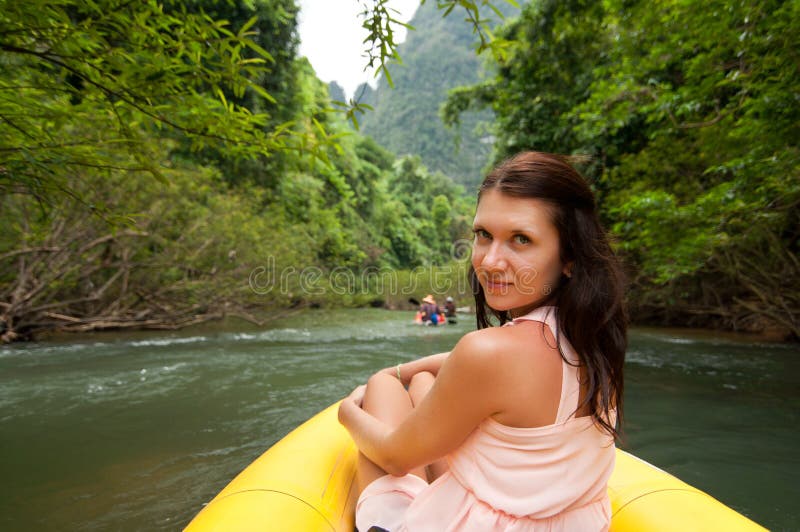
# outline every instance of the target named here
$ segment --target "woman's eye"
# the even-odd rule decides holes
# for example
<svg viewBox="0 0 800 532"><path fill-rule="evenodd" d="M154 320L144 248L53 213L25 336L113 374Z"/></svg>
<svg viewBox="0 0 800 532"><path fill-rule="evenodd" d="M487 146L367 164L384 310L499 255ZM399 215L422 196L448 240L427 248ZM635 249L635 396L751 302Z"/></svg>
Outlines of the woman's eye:
<svg viewBox="0 0 800 532"><path fill-rule="evenodd" d="M530 242L530 239L524 235L519 234L514 236L515 243L516 242L520 244L526 244Z"/></svg>
<svg viewBox="0 0 800 532"><path fill-rule="evenodd" d="M487 239L491 237L491 235L485 230L481 229L477 229L473 231L475 232L476 237L483 239Z"/></svg>

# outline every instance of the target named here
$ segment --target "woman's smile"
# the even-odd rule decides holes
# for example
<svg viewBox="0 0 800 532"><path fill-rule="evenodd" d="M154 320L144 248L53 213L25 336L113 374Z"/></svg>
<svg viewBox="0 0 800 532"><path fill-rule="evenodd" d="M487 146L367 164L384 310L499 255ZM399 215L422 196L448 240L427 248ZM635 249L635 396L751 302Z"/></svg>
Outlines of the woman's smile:
<svg viewBox="0 0 800 532"><path fill-rule="evenodd" d="M509 288L513 283L506 282L500 281L489 280L487 279L485 283L485 289L490 292L495 293L503 294L507 292Z"/></svg>

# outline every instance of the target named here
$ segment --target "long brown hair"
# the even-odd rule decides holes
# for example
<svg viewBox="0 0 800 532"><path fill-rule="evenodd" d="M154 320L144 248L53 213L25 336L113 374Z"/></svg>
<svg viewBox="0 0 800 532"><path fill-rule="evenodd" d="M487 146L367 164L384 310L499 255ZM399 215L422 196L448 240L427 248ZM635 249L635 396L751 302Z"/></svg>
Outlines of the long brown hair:
<svg viewBox="0 0 800 532"><path fill-rule="evenodd" d="M570 278L562 274L558 286L539 304L558 306L558 331L570 341L586 371L587 393L579 409L588 404L595 422L615 438L620 438L623 415L623 367L627 341L628 316L624 303L625 279L619 262L599 221L595 198L587 182L562 156L538 152L523 152L502 163L485 178L478 192L478 203L484 191L495 190L512 197L540 199L551 205L552 221L559 233L560 259L563 264L573 261ZM474 269L470 266L469 279L475 298L478 329L491 326L490 313L502 324L510 320L508 312L495 310L487 305L484 293ZM616 409L617 428L613 424L612 409Z"/></svg>

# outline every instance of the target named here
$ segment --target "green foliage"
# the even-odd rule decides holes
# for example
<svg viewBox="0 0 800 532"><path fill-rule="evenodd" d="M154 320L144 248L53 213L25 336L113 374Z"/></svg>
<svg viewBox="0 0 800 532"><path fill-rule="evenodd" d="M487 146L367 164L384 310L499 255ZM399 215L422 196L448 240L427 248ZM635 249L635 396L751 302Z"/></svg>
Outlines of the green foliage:
<svg viewBox="0 0 800 532"><path fill-rule="evenodd" d="M594 66L603 61L601 51L606 41L602 31L602 3L590 2L544 0L526 5L519 17L509 23L500 32L508 44L506 57L497 61L497 74L495 78L467 88L462 87L452 91L441 113L447 123L456 125L465 111L489 107L493 110L496 118L493 130L496 136L494 161L498 162L515 153L534 146L539 150L553 152L570 152L576 145L573 129L575 122L566 114L578 103L583 101L592 78L589 74Z"/></svg>
<svg viewBox="0 0 800 532"><path fill-rule="evenodd" d="M0 238L0 341L9 341L49 329L76 330L116 327L177 327L234 312L244 316L260 308L278 309L296 305L365 304L398 295L382 293L365 271L420 267L449 262L450 241L462 237L473 205L463 199L463 191L442 175L430 172L417 160L402 161L370 139L354 135L333 107L327 86L318 80L307 60L296 58L296 6L292 0L130 2L65 0L61 2L0 3L0 223L6 229Z"/></svg>
<svg viewBox="0 0 800 532"><path fill-rule="evenodd" d="M800 83L791 43L797 36L797 6L794 2L709 3L701 6L666 1L660 10L644 4L614 6L607 17L617 22L613 48L608 51L608 64L596 68L589 98L574 109L571 116L580 118L580 126L575 128L584 145L608 139L619 150L618 162L607 174L608 200L624 209L651 190L674 195L674 206L657 211L662 226L679 228L680 233L659 244L684 266L672 270L661 253L643 253L640 263L645 273L657 272L654 282L663 282L701 270L706 262L729 251L747 232L785 232L787 246L797 246L797 233L789 227L789 211L800 199L797 140L800 136L800 108L786 99L799 91ZM622 130L638 128L638 151L617 140ZM623 234L636 246L648 233L639 229ZM633 210L627 219L635 224L643 220Z"/></svg>
<svg viewBox="0 0 800 532"><path fill-rule="evenodd" d="M489 15L502 19L509 14L509 7L520 8L516 0L506 0L505 4L498 6L490 0L481 0L477 2L469 0L437 0L437 8L444 11L442 17L447 17L458 7L465 15L465 20L471 28L473 34L478 37L478 43L475 50L480 53L486 49L491 49L495 57L499 57L505 49L506 43L503 39L496 39L492 30L496 19ZM421 0L423 6L426 0Z"/></svg>
<svg viewBox="0 0 800 532"><path fill-rule="evenodd" d="M388 0L375 0L370 4L364 2L361 17L363 19L362 26L368 33L364 42L370 45L366 50L368 68L377 68L376 75L382 72L390 86L394 86L388 66L390 60L401 62L394 39L394 31L398 25L407 29L414 29L409 25L395 18L397 11L388 7Z"/></svg>
<svg viewBox="0 0 800 532"><path fill-rule="evenodd" d="M276 257L280 268L308 261L309 241L291 229L279 207L263 208L259 197L251 192L245 195L224 189L216 171L184 165L164 170L168 183L152 187L146 180L117 175L103 176L82 173L74 190L88 202L105 205L110 212L128 212L124 225L111 225L82 204L61 196L45 210L29 195L5 195L1 197L4 232L0 241L2 271L9 273L0 278L4 326L18 336L57 326L75 330L109 327L150 326L165 327L189 323L203 316L218 317L256 298L247 283L251 270L269 256ZM286 291L271 296L272 304L285 305L292 303Z"/></svg>
<svg viewBox="0 0 800 532"><path fill-rule="evenodd" d="M438 303L442 304L446 296L454 297L457 305L462 306L474 305L474 301L467 279L469 260L451 260L440 265L399 270L393 273L391 280L397 288L396 290L385 290L387 305L391 308L401 307L407 304L409 297L412 297L419 301L427 294L433 294ZM390 282L384 282L384 288L389 288Z"/></svg>
<svg viewBox="0 0 800 532"><path fill-rule="evenodd" d="M72 177L77 170L91 168L113 173L146 171L158 177L163 176L153 143L167 131L185 137L193 150L214 146L234 157L251 157L284 148L285 129L264 130L269 117L230 101L226 93L242 100L249 92L267 100L274 98L255 81L275 58L252 40L254 19L233 31L225 20L215 20L202 12L167 12L157 1L127 2L101 0L89 2L68 0L58 3L5 1L0 4L0 133L5 147L0 155L0 189L29 191L47 202L57 190L71 194L77 189Z"/></svg>
<svg viewBox="0 0 800 532"><path fill-rule="evenodd" d="M449 261L447 236L460 227L453 223L453 204L466 208L459 196L464 192L443 177L429 174L416 160L393 164L393 158L370 139L346 137L332 156L330 167L318 163L313 172L296 172L281 180L276 191L255 186L231 187L221 171L178 160L164 165L166 183L152 184L141 175L98 174L90 169L77 173L75 191L82 203L62 195L43 207L31 195L9 194L1 196L0 223L7 228L0 240L0 302L4 326L12 339L56 327L68 330L138 326L173 327L229 313L242 314L258 308L284 308L295 305L366 304L377 299L398 298L398 294L381 292L365 273L393 268L421 268ZM421 191L414 199L400 196L407 178L413 176ZM165 161L173 143L164 142L155 157ZM363 189L369 201L353 193ZM86 205L104 205L103 212Z"/></svg>
<svg viewBox="0 0 800 532"><path fill-rule="evenodd" d="M453 123L464 110L489 106L495 113L496 159L526 148L594 156L584 170L593 178L607 224L611 226L633 271L634 305L641 315L685 315L698 322L716 315L727 327L763 328L762 318L798 335L800 265L796 258L800 245L796 212L800 201L800 106L796 105L800 87L797 59L800 12L798 2L705 2L555 1L532 2L501 34L510 43L508 56L497 61L498 73L494 79L452 92L443 114Z"/></svg>
<svg viewBox="0 0 800 532"><path fill-rule="evenodd" d="M276 151L260 152L244 158L228 151L225 146L210 146L199 153L185 142L183 150L190 159L226 168L233 167L237 170L226 174L231 183L250 181L265 186L276 186L274 175L283 173L290 167L295 156L292 149L303 132L294 127L295 122L301 119L302 93L300 89L306 68L297 59L298 38L296 32L298 8L293 0L268 0L246 1L218 0L172 0L164 5L169 14L191 13L203 14L215 20L225 20L230 31L240 32L246 28L254 48L243 52L248 59L258 59L257 51L268 51L271 59L250 79L260 90L247 91L241 96L224 89L221 97L263 118L265 122L259 127L265 131L282 131L284 143Z"/></svg>

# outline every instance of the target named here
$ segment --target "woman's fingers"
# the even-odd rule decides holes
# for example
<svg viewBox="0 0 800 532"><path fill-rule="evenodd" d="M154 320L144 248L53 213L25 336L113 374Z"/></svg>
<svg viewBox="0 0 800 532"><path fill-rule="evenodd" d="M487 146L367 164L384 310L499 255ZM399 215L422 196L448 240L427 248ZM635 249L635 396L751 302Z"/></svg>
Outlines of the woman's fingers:
<svg viewBox="0 0 800 532"><path fill-rule="evenodd" d="M360 385L354 389L348 397L348 399L353 401L357 406L361 407L364 397L366 389L366 385Z"/></svg>

